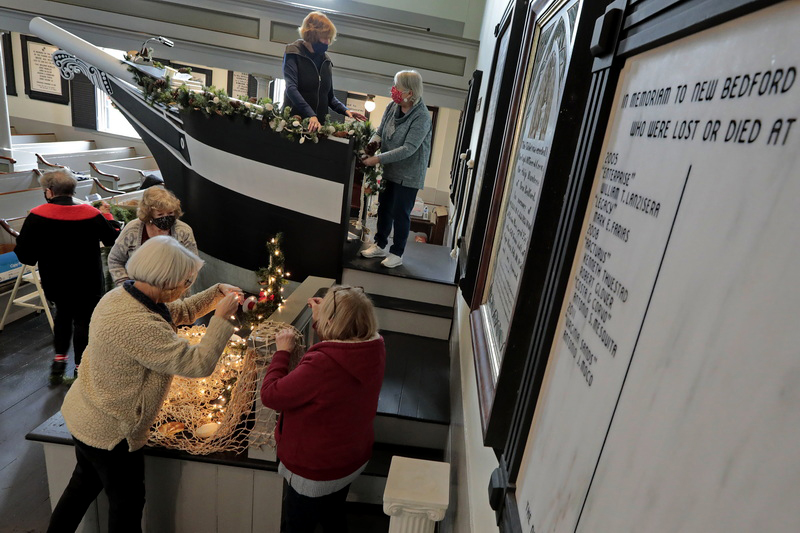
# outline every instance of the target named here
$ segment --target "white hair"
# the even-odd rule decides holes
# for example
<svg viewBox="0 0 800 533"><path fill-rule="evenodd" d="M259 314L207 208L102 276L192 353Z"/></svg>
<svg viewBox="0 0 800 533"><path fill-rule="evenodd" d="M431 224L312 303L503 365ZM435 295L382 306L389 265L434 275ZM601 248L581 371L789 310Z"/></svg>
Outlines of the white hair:
<svg viewBox="0 0 800 533"><path fill-rule="evenodd" d="M170 236L157 236L149 239L133 253L126 265L127 272L131 279L145 283L161 289L170 289L184 287L187 281L192 281L205 262Z"/></svg>
<svg viewBox="0 0 800 533"><path fill-rule="evenodd" d="M404 70L396 73L394 79L395 86L406 91L411 91L412 95L411 100L415 103L422 98L423 92L423 84L421 75L417 72L413 70Z"/></svg>

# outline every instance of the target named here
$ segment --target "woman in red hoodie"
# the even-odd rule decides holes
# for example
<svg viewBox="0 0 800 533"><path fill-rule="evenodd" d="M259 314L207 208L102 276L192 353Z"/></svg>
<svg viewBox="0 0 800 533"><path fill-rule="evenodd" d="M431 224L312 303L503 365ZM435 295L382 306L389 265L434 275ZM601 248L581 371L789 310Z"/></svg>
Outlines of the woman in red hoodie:
<svg viewBox="0 0 800 533"><path fill-rule="evenodd" d="M292 373L288 370L290 352L294 347L294 330L283 330L275 336L277 349L261 387L261 398L264 405L281 413L276 429L277 455L280 460L279 471L288 484L284 512L286 533L313 532L318 522L326 533L347 531L344 506L350 484L364 469L370 457L374 438L373 425L385 368L385 349L383 339L377 332L377 324L372 303L361 288L342 286L331 288L323 299L313 297L308 303L312 309L315 329L322 341L310 347Z"/></svg>

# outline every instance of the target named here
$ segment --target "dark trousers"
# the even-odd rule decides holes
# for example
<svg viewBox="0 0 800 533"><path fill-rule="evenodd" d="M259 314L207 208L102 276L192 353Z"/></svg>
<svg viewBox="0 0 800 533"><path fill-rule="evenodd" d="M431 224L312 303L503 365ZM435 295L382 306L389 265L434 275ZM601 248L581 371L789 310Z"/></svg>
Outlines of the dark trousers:
<svg viewBox="0 0 800 533"><path fill-rule="evenodd" d="M56 313L54 319L54 346L56 354L67 354L71 342L73 346L75 357L75 364L79 366L82 355L88 344L89 324L94 309L99 301L99 297L88 295L75 298L66 297L55 299Z"/></svg>
<svg viewBox="0 0 800 533"><path fill-rule="evenodd" d="M144 457L142 449L129 453L127 441L123 440L111 451L94 448L74 439L77 461L77 465L67 486L53 512L47 533L75 532L88 508L104 488L109 500L109 523L108 532L113 533L141 533L141 523L145 497L144 474Z"/></svg>
<svg viewBox="0 0 800 533"><path fill-rule="evenodd" d="M324 533L347 533L347 526L345 508L345 503L350 485L337 492L324 496L315 498L304 496L298 493L289 485L285 483L284 521L285 533L314 533L317 524L321 524Z"/></svg>
<svg viewBox="0 0 800 533"><path fill-rule="evenodd" d="M413 209L418 189L408 187L386 180L386 188L379 195L379 202L377 226L375 241L379 247L384 248L388 243L389 235L394 227L393 242L389 252L402 257L410 229L410 214Z"/></svg>

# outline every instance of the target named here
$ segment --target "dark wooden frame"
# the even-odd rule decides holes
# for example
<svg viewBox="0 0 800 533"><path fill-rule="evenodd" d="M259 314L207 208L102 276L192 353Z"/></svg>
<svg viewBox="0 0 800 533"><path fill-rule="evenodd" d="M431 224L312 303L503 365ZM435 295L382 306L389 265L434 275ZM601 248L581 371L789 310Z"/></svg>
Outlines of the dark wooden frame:
<svg viewBox="0 0 800 533"><path fill-rule="evenodd" d="M2 45L4 61L6 81L6 92L7 96L17 96L15 71L14 67L12 38L10 32L2 32Z"/></svg>
<svg viewBox="0 0 800 533"><path fill-rule="evenodd" d="M213 84L213 71L210 69L183 64L170 61L169 66L177 70L183 68L187 68L191 69L191 73L193 74L197 73L205 75L205 79L206 83L202 84L206 87L211 87Z"/></svg>
<svg viewBox="0 0 800 533"><path fill-rule="evenodd" d="M482 331L484 327L480 309L490 262L494 253L494 239L517 138L517 122L506 130L498 173L488 204L485 237L476 253L478 270L474 285L473 310L470 316L484 443L499 452L504 447L511 425L523 370L529 357L529 345L532 334L529 321L536 315L536 306L546 290L547 270L540 263L542 255L531 250L549 250L558 232L553 218L562 209L564 189L572 157L577 148L579 129L574 126L581 119L589 91L589 79L584 73L591 68L593 59L588 46L595 17L602 13L602 6L590 0L583 0L574 29L575 41L563 88L563 95L557 113L559 118L556 125L532 232L530 237L517 298L509 326L506 344L496 381L492 371L488 332ZM531 60L535 57L540 13L562 0L534 2L528 6L519 71L516 76L511 105L511 117L518 113L528 90L528 67L535 68Z"/></svg>
<svg viewBox="0 0 800 533"><path fill-rule="evenodd" d="M466 194L466 217L461 234L456 236L459 241L459 271L464 274L459 283L463 296L470 307L474 309L474 289L477 273L477 263L485 230L485 224L502 146L502 136L508 116L510 98L517 69L517 60L521 43L528 0L511 0L495 29L496 42L486 91L483 101L482 133L477 146L473 176L473 185ZM498 64L504 43L506 43L505 58L502 65Z"/></svg>
<svg viewBox="0 0 800 533"><path fill-rule="evenodd" d="M454 206L458 206L458 199L463 193L459 180L459 169L460 155L466 152L469 148L477 105L481 81L483 72L476 69L473 73L468 86L468 90L464 105L459 117L458 131L451 167L451 200Z"/></svg>
<svg viewBox="0 0 800 533"><path fill-rule="evenodd" d="M458 229L465 206L464 201L466 182L466 165L472 152L469 147L471 140L483 72L479 70L475 70L469 83L468 91L463 110L460 115L457 137L451 167L450 197L453 207L451 217L453 221L452 228L453 232ZM452 240L455 235L451 234L445 245L452 246ZM460 155L468 153L467 159L462 160ZM460 277L460 273L456 271L456 282Z"/></svg>
<svg viewBox="0 0 800 533"><path fill-rule="evenodd" d="M555 240L533 262L529 256L523 275L519 294L527 294L537 273L544 273L544 291L529 298L535 312L525 317L529 332L525 362L511 424L500 458L500 465L490 480L490 502L497 515L500 532L521 532L515 489L542 382L577 246L580 238L581 223L585 214L620 71L627 58L780 2L782 0L730 0L723 2L716 0L613 0L596 20L589 45L594 57L590 68L582 71L583 77L591 73L590 87L580 123L578 143L564 180L563 201L546 215L537 215L536 227L540 224L555 228ZM573 64L578 46L587 46L585 34L578 33L573 51ZM584 0L584 7L592 4L591 0Z"/></svg>
<svg viewBox="0 0 800 533"><path fill-rule="evenodd" d="M31 89L31 78L28 48L28 43L37 43L44 44L48 46L54 46L46 41L29 35L20 35L21 41L23 68L23 77L25 89L25 93L32 99L67 105L69 104L70 100L69 86L68 81L59 75L61 86L61 95L56 95Z"/></svg>
<svg viewBox="0 0 800 533"><path fill-rule="evenodd" d="M426 106L430 114L431 118L431 136L432 134L430 151L429 155L428 168L430 168L432 160L433 148L435 140L437 121L438 116L439 108L434 106Z"/></svg>

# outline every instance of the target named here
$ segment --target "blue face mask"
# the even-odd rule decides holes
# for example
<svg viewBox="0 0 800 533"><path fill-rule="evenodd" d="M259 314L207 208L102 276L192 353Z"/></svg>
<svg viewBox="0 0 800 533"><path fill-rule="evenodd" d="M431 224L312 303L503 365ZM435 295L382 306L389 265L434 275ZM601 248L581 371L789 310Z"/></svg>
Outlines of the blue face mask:
<svg viewBox="0 0 800 533"><path fill-rule="evenodd" d="M314 51L314 53L318 55L326 52L329 46L328 44L325 44L321 42L317 42L312 44L312 47Z"/></svg>

